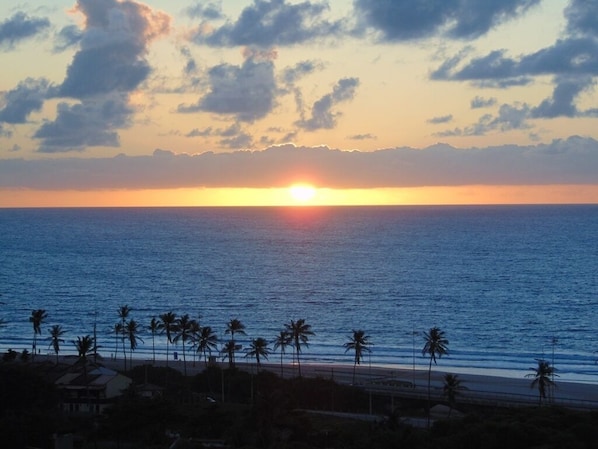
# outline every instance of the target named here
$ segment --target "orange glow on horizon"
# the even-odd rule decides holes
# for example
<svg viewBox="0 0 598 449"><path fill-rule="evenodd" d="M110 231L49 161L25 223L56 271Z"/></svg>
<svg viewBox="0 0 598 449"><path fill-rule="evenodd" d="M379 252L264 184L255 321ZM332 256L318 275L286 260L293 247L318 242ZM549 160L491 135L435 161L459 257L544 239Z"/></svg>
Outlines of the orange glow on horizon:
<svg viewBox="0 0 598 449"><path fill-rule="evenodd" d="M69 191L40 191L21 189L0 189L0 207L132 207L271 206L290 206L309 205L313 206L388 205L469 205L492 204L578 204L583 203L598 204L598 185L548 185L546 186L467 186L369 189L337 189L309 187L299 191L298 197L292 195L291 188L224 188L202 189L138 190Z"/></svg>

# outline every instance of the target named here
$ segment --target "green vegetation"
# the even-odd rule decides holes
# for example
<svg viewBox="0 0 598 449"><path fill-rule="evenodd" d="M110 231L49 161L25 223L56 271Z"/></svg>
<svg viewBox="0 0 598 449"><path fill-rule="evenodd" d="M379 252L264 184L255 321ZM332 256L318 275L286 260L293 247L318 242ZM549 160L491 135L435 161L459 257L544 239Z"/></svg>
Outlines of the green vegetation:
<svg viewBox="0 0 598 449"><path fill-rule="evenodd" d="M213 366L192 377L185 377L181 372L165 367L139 366L125 373L134 380L134 386L101 416L69 416L59 411L60 398L51 382L42 375L54 365L26 363L14 361L0 363L0 440L5 447L53 447L53 434L74 433L77 448L168 448L179 435L181 447L202 448L201 441L217 441L231 448L284 448L307 449L315 448L428 449L570 448L593 449L598 438L598 412L580 412L547 406L512 409L489 407L462 407L464 418L436 421L429 430L410 426L405 417L424 416L425 402L394 398L394 409L388 397L376 396L372 400L375 420L360 419L368 415L369 397L365 391L321 378L310 379L304 378L282 379L272 372L260 372L256 375L238 370L221 370ZM148 384L159 386L161 394L151 399L142 397L139 387Z"/></svg>

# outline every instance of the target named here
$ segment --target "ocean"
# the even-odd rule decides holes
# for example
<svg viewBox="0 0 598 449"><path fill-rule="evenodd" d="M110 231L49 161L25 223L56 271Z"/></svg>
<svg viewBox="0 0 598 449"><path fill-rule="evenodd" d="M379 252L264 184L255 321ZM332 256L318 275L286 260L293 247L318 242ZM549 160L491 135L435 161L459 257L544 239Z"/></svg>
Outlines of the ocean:
<svg viewBox="0 0 598 449"><path fill-rule="evenodd" d="M49 353L49 327L59 323L66 331L60 354L76 354L72 340L96 330L100 355L110 358L115 352L114 324L118 322L118 306L127 305L132 309L130 316L144 328L134 358L152 359L152 338L147 328L152 317L171 311L198 319L203 326L211 326L224 341L227 321L236 317L245 324L247 335L238 339L245 348L250 338L261 337L271 341L288 321L304 318L314 332L302 355L303 363L352 363L352 355L342 347L354 329L363 329L374 344L362 363L426 369L429 360L422 356L423 333L435 325L443 329L449 341L449 354L438 360L438 369L455 372L477 372L524 377L541 357L553 363L561 380L598 383L598 237L598 205L531 206L171 208L0 209L0 320L0 351L31 349L33 329L29 319L32 309L44 309L48 312L37 347L43 353ZM165 358L166 337L160 336L155 340L159 358ZM278 354L270 356L272 362L280 361ZM291 362L290 348L285 359Z"/></svg>

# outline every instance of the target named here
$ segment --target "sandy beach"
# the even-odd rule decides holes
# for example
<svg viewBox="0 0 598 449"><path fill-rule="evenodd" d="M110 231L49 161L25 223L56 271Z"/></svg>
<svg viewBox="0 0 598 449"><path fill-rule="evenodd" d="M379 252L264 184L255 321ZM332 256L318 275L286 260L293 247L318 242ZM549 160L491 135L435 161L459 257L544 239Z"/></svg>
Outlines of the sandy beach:
<svg viewBox="0 0 598 449"><path fill-rule="evenodd" d="M532 379L524 376L528 373L523 372L520 378L462 372L458 374L463 389L458 396L458 401L464 403L496 404L514 406L538 405L539 397L537 388L531 388ZM428 370L413 370L396 366L371 366L363 364L358 366L355 371L355 385L377 394L387 394L399 397L427 397ZM559 381L558 376L555 380L556 387L548 392L548 402L554 404L582 410L598 410L598 384ZM304 377L319 377L333 380L342 384L353 385L353 365L341 364L301 363L301 372ZM444 402L443 388L446 371L434 366L431 375L431 397L437 402ZM205 362L187 360L187 375L195 375L205 369ZM298 375L298 365L286 363L282 365L284 377L294 377ZM237 362L237 369L257 373L257 365L246 360L241 360ZM114 369L123 369L124 363L123 359L110 360L102 359L101 364ZM133 366L152 364L156 366L166 366L166 361L158 360L154 363L150 360L133 359ZM262 363L261 370L268 370L280 375L281 371L280 363ZM181 371L185 368L182 360L171 360L167 366ZM229 364L220 362L216 366L227 368Z"/></svg>

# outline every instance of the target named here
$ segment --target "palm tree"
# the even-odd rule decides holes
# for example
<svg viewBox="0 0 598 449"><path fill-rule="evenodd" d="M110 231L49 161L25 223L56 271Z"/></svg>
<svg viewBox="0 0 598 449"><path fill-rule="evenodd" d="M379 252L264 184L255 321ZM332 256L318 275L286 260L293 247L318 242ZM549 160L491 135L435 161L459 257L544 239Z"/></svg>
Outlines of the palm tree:
<svg viewBox="0 0 598 449"><path fill-rule="evenodd" d="M292 343L292 337L287 330L281 330L279 334L273 341L274 345L273 348L275 352L280 347L280 352L281 358L280 362L281 370L281 379L283 376L283 356L285 353L285 348Z"/></svg>
<svg viewBox="0 0 598 449"><path fill-rule="evenodd" d="M191 335L191 348L193 352L193 368L196 364L196 358L199 351L198 348L198 344L199 336L201 331L201 327L199 323L199 319L197 320L191 320L190 337Z"/></svg>
<svg viewBox="0 0 598 449"><path fill-rule="evenodd" d="M77 350L78 356L78 362L83 365L85 389L88 403L88 410L91 410L91 398L89 392L89 385L87 377L87 356L90 354L95 352L96 348L95 341L93 337L88 335L81 337L77 337L77 340L73 342Z"/></svg>
<svg viewBox="0 0 598 449"><path fill-rule="evenodd" d="M231 334L231 340L234 346L235 338L234 339L235 333L242 335L246 335L245 330L244 332L245 326L239 319L234 318L230 320L227 324L227 329L225 330L225 334ZM234 367L234 351L230 354L233 357L232 364Z"/></svg>
<svg viewBox="0 0 598 449"><path fill-rule="evenodd" d="M56 355L56 364L58 364L58 356L60 348L60 343L64 343L64 341L61 337L65 332L60 325L53 325L49 331L50 335L49 339L51 340L49 347L53 348Z"/></svg>
<svg viewBox="0 0 598 449"><path fill-rule="evenodd" d="M132 369L132 357L133 351L137 348L138 344L138 340L143 341L138 335L140 329L139 328L138 324L135 320L131 319L126 323L124 331L129 341L130 349L130 366ZM126 361L126 352L124 355ZM126 368L126 362L125 364L125 370Z"/></svg>
<svg viewBox="0 0 598 449"><path fill-rule="evenodd" d="M449 342L445 337L445 333L437 327L433 327L428 332L424 332L425 345L422 351L422 355L430 357L428 379L428 428L430 423L430 407L431 385L431 372L432 362L437 363L436 358L441 358L443 355L448 353L448 346Z"/></svg>
<svg viewBox="0 0 598 449"><path fill-rule="evenodd" d="M73 342L77 350L78 356L79 361L86 362L87 360L87 356L95 350L95 344L94 340L91 336L87 335L82 337L77 337L77 340Z"/></svg>
<svg viewBox="0 0 598 449"><path fill-rule="evenodd" d="M221 354L223 355L223 360L226 360L228 357L229 365L229 369L235 369L235 361L234 355L236 351L241 350L242 346L238 344L233 340L230 340L226 342L221 350Z"/></svg>
<svg viewBox="0 0 598 449"><path fill-rule="evenodd" d="M449 406L449 418L453 408L456 401L456 397L459 393L459 392L465 388L461 385L461 381L457 375L446 373L444 377L444 381L443 392L447 399Z"/></svg>
<svg viewBox="0 0 598 449"><path fill-rule="evenodd" d="M305 323L305 319L298 319L296 322L292 320L287 324L285 324L286 331L290 334L297 360L299 377L301 377L301 368L299 355L301 351L301 347L304 346L308 347L309 336L314 335L314 333L311 329L311 325Z"/></svg>
<svg viewBox="0 0 598 449"><path fill-rule="evenodd" d="M121 320L122 344L123 353L124 357L124 365L126 371L126 352L125 348L126 328L126 320L131 310L127 305L121 305L118 309L118 315Z"/></svg>
<svg viewBox="0 0 598 449"><path fill-rule="evenodd" d="M159 330L159 321L154 317L152 317L152 318L149 325L148 330L150 330L152 338L152 349L153 363L155 364L156 357L155 356L155 336L156 334Z"/></svg>
<svg viewBox="0 0 598 449"><path fill-rule="evenodd" d="M260 356L267 360L269 355L271 351L268 347L268 343L267 340L261 337L257 337L259 338L252 339L249 346L246 350L246 357L255 357L256 359L258 370L259 372L260 364Z"/></svg>
<svg viewBox="0 0 598 449"><path fill-rule="evenodd" d="M183 357L184 371L185 376L187 375L186 364L186 350L185 348L187 343L192 340L194 324L195 320L191 320L188 314L185 314L177 319L175 323L176 330L175 331L176 333L173 339L173 342L176 343L180 340L182 341Z"/></svg>
<svg viewBox="0 0 598 449"><path fill-rule="evenodd" d="M556 385L552 379L556 376L554 367L552 367L548 361L541 359L537 359L537 366L530 368L533 372L525 376L534 378L531 384L531 388L538 387L539 395L539 403L542 404L542 400L546 398L546 389Z"/></svg>
<svg viewBox="0 0 598 449"><path fill-rule="evenodd" d="M174 332L176 331L176 315L174 312L170 311L159 316L160 322L159 326L162 333L166 334L167 341L166 350L166 365L168 368L169 356L169 344L173 343L172 337Z"/></svg>
<svg viewBox="0 0 598 449"><path fill-rule="evenodd" d="M355 384L356 365L360 364L363 357L363 352L369 352L371 351L369 347L371 344L368 337L363 330L353 330L353 335L350 337L348 342L344 344L345 349L345 353L350 350L354 351L355 356L354 358L353 379L352 383Z"/></svg>
<svg viewBox="0 0 598 449"><path fill-rule="evenodd" d="M244 332L245 326L240 320L235 318L236 319L231 319L227 324L227 328L225 332L227 334L231 334L231 339L234 340L234 336L236 332L237 333L241 335L246 335L245 330Z"/></svg>
<svg viewBox="0 0 598 449"><path fill-rule="evenodd" d="M115 360L119 357L117 357L118 353L119 340L123 337L124 329L124 328L121 322L116 322L113 327L112 331L115 335L115 349L114 358Z"/></svg>
<svg viewBox="0 0 598 449"><path fill-rule="evenodd" d="M207 354L211 355L212 349L217 349L217 344L218 338L216 334L209 325L204 327L201 327L199 332L197 335L197 352L203 353L205 363L207 366L208 360Z"/></svg>
<svg viewBox="0 0 598 449"><path fill-rule="evenodd" d="M37 351L37 335L41 335L41 325L48 315L44 309L36 309L38 310L33 310L29 319L33 326L34 333L32 347L32 358L33 360Z"/></svg>

